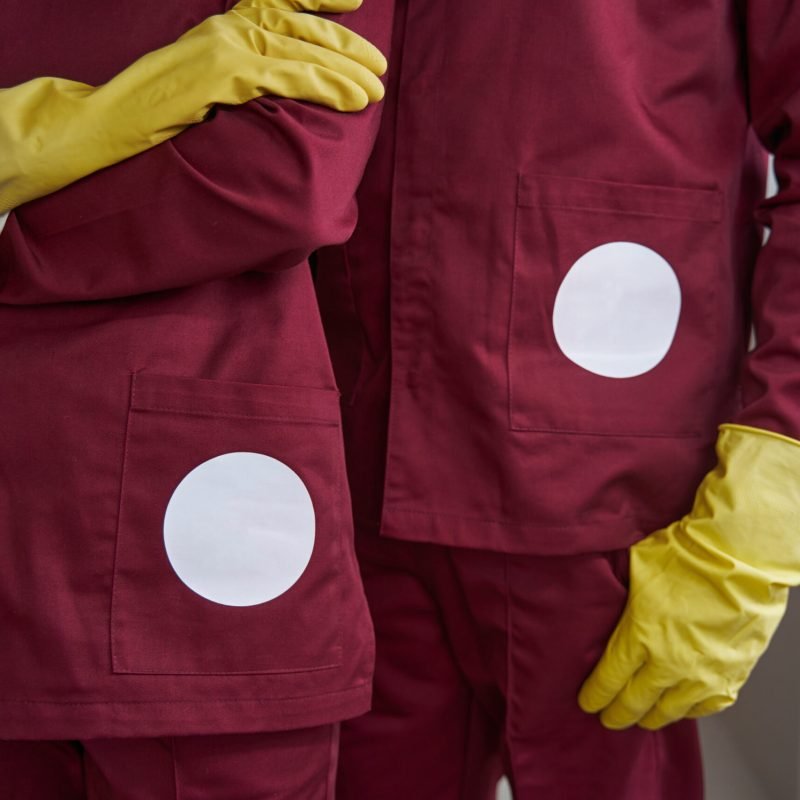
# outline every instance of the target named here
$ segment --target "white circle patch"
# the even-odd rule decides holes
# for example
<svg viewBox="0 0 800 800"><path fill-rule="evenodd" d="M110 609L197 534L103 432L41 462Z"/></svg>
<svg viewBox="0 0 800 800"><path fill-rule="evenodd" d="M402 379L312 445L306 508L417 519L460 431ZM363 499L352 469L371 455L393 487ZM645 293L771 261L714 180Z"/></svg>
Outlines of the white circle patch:
<svg viewBox="0 0 800 800"><path fill-rule="evenodd" d="M282 462L265 455L247 452L233 452L215 457L197 466L182 480L171 497L164 519L164 541L169 561L180 579L192 590L208 600L228 606L252 606L272 600L287 591L302 575L310 560L315 540L315 514L309 493L299 476Z"/></svg>
<svg viewBox="0 0 800 800"><path fill-rule="evenodd" d="M632 242L613 242L594 248L577 260L567 273L557 293L553 315L553 325L557 343L566 357L588 371L608 378L630 378L650 371L665 357L674 339L681 310L681 292L677 276L668 262L652 249Z"/></svg>

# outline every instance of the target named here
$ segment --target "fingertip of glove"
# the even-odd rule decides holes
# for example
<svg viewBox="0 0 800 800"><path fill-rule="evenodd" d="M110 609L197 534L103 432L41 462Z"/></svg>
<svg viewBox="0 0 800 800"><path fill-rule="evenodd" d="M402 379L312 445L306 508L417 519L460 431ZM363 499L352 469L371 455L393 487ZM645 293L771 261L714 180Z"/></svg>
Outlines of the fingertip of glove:
<svg viewBox="0 0 800 800"><path fill-rule="evenodd" d="M599 702L591 686L587 682L581 689L578 696L578 704L583 711L589 714L596 714L603 709L603 704Z"/></svg>
<svg viewBox="0 0 800 800"><path fill-rule="evenodd" d="M614 731L619 731L627 729L638 723L634 720L628 719L621 719L612 712L605 712L600 715L600 722L606 729Z"/></svg>
<svg viewBox="0 0 800 800"><path fill-rule="evenodd" d="M365 110L372 101L370 97L363 91L353 93L345 99L343 99L337 110L349 113L355 113Z"/></svg>
<svg viewBox="0 0 800 800"><path fill-rule="evenodd" d="M305 3L301 3L301 6L305 6L307 10L317 11L323 13L348 13L358 9L363 5L363 0L318 0L314 9L308 9Z"/></svg>
<svg viewBox="0 0 800 800"><path fill-rule="evenodd" d="M385 88L382 82L375 76L365 72L363 81L359 85L359 89L365 94L368 103L373 103L380 102L385 97Z"/></svg>
<svg viewBox="0 0 800 800"><path fill-rule="evenodd" d="M655 721L645 718L639 722L638 725L641 728L648 731L653 732L657 731L664 727L667 723L663 721Z"/></svg>
<svg viewBox="0 0 800 800"><path fill-rule="evenodd" d="M381 83L380 88L376 88L370 97L370 102L379 102L383 100L385 96L385 89Z"/></svg>
<svg viewBox="0 0 800 800"><path fill-rule="evenodd" d="M288 10L299 12L330 14L348 13L359 9L363 3L363 0L240 0L234 7L254 5L261 7L275 8L279 10Z"/></svg>
<svg viewBox="0 0 800 800"><path fill-rule="evenodd" d="M388 62L386 56L376 47L364 39L358 51L348 52L348 56L359 63L366 68L377 77L383 76L388 71Z"/></svg>
<svg viewBox="0 0 800 800"><path fill-rule="evenodd" d="M660 708L656 707L648 713L637 722L638 727L653 732L661 729L674 722L678 721L679 717L668 717Z"/></svg>
<svg viewBox="0 0 800 800"><path fill-rule="evenodd" d="M597 713L597 709L595 709L591 703L581 694L578 698L578 704L582 711L588 714L593 714Z"/></svg>

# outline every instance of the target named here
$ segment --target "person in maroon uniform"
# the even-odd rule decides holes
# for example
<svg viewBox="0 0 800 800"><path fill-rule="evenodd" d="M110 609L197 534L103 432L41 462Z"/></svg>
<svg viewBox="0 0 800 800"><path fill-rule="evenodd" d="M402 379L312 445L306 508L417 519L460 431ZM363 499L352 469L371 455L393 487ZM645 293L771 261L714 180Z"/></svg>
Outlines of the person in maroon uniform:
<svg viewBox="0 0 800 800"><path fill-rule="evenodd" d="M343 727L339 800L487 800L504 769L519 800L695 800L703 795L697 737L692 717L728 706L765 644L798 575L797 482L788 468L767 479L736 484L772 490L745 504L742 492L717 492L730 500L726 525L707 511L709 489L733 481L724 466L735 451L754 472L766 468L760 448L728 447L733 437L796 451L800 422L800 5L795 0L613 3L447 2L400 0L395 24L385 115L358 197L361 215L351 241L319 253L317 287L344 407L344 432L360 562L378 639L374 710ZM720 433L720 467L706 481L685 527L713 527L716 545L669 526L687 513L704 475L714 467L717 426L734 422ZM768 150L774 152L780 192L763 203ZM619 621L608 655L577 701ZM747 354L751 315L759 345ZM711 558L722 576L710 579L704 565ZM771 239L762 249L760 224L771 226Z"/></svg>
<svg viewBox="0 0 800 800"><path fill-rule="evenodd" d="M798 424L794 310L797 212L795 182L798 12L794 3L719 2L666 12L655 2L617 11L584 2L566 10L511 3L498 12L403 0L398 5L389 114L361 190L362 224L349 245L319 255L319 288L347 414L345 426L362 568L378 630L378 680L374 713L345 727L339 795L343 797L488 798L502 768L510 774L517 798L697 798L702 792L693 723L667 724L729 706L781 615L787 585L798 582L797 537L785 529L786 507L797 508L787 467L796 463ZM181 519L227 476L225 468L196 483L189 472L166 502L165 544L176 573L182 570ZM765 145L776 154L782 192L759 216L774 229L770 245L760 252L753 292L747 290L761 235L752 217L763 191ZM143 413L170 413L173 386L155 384L131 395L129 428L136 432ZM731 421L719 434L719 464L701 484L695 508L679 522L704 474L713 466L717 423ZM759 347L745 360L751 296ZM196 591L215 593L214 581L183 570ZM721 619L719 597L730 607Z"/></svg>
<svg viewBox="0 0 800 800"><path fill-rule="evenodd" d="M304 103L266 98L227 108L178 138L11 212L0 235L0 636L0 780L3 796L16 800L60 798L290 798L319 800L332 797L339 721L368 709L374 642L355 561L336 391L307 262L312 250L348 238L356 219L354 195L377 129L377 107L349 116ZM171 42L201 20L233 6L224 0L90 2L68 5L16 1L4 7L0 49L0 85L9 86L53 74L100 85L144 53ZM381 46L388 46L393 2L373 0L343 21Z"/></svg>

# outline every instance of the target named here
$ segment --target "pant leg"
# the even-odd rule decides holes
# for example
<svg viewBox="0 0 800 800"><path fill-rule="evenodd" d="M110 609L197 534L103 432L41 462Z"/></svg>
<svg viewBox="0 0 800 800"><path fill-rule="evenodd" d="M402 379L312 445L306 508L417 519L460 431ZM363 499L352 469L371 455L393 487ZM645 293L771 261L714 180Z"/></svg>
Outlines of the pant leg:
<svg viewBox="0 0 800 800"><path fill-rule="evenodd" d="M502 727L487 715L458 666L449 642L431 582L444 556L443 548L362 537L358 548L363 580L376 631L376 664L372 712L343 724L337 800L490 800L498 778Z"/></svg>
<svg viewBox="0 0 800 800"><path fill-rule="evenodd" d="M57 741L0 741L0 796L9 800L85 800L82 748L77 742Z"/></svg>
<svg viewBox="0 0 800 800"><path fill-rule="evenodd" d="M653 733L636 727L625 731L606 731L597 718L580 711L576 700L579 689L599 658L626 602L627 551L615 553L552 558L508 557L509 625L508 710L506 736L515 800L645 800L700 800L703 795L701 762L696 727L689 720Z"/></svg>
<svg viewBox="0 0 800 800"><path fill-rule="evenodd" d="M317 728L275 733L177 737L153 739L118 739L84 741L87 800L333 800L339 733L339 725L325 725Z"/></svg>
<svg viewBox="0 0 800 800"><path fill-rule="evenodd" d="M701 800L702 776L695 725L688 721L655 733L636 729L613 733L577 707L578 690L598 659L625 605L627 552L564 557L522 557L484 551L380 541L361 547L362 572L377 632L376 690L373 713L347 724L344 734L339 800L389 800L412 797L422 800L485 800L493 796L497 775L497 735L504 740L506 769L519 800Z"/></svg>

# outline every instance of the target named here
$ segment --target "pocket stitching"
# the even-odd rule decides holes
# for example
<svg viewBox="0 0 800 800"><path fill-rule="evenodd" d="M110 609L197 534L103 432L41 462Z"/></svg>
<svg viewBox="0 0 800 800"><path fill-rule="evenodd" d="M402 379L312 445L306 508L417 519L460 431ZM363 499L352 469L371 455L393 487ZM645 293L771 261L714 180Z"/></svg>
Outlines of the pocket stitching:
<svg viewBox="0 0 800 800"><path fill-rule="evenodd" d="M705 434L697 427L676 432L608 430L594 431L521 424L515 421L515 383L512 376L519 370L513 367L515 349L514 322L517 316L519 303L517 286L519 277L520 243L519 227L521 210L528 208L552 208L561 212L574 211L594 214L599 213L625 217L636 216L712 225L718 227L721 217L722 195L719 190L685 188L590 180L556 176L542 176L518 172L517 198L513 230L512 272L507 347L508 413L508 423L510 431L563 435L638 438L697 439ZM534 192L524 184L526 180L536 183L545 180L562 184L564 188L571 184L592 184L608 187L609 194L616 192L621 194L632 188L644 195L647 190L660 191L672 191L696 195L698 199L705 194L716 198L714 214L675 217L657 213L644 213L618 208L594 209L547 202L538 202L537 198L525 197L526 193L533 196Z"/></svg>
<svg viewBox="0 0 800 800"><path fill-rule="evenodd" d="M143 392L135 391L130 409L136 411L161 410L179 413L190 413L199 407L194 397L202 387L207 407L199 409L208 414L230 415L227 409L211 408L216 404L232 404L247 405L253 418L274 416L313 421L322 420L326 413L325 421L338 426L340 419L340 394L334 389L246 383L231 381L220 381L184 376L172 376L146 371L132 372L132 378L137 387L144 382Z"/></svg>
<svg viewBox="0 0 800 800"><path fill-rule="evenodd" d="M117 505L117 515L114 544L114 559L112 572L111 605L109 619L109 637L112 672L116 674L120 674L117 655L117 638L115 634L117 629L115 623L117 603L118 571L118 553L123 516L123 510L125 498L125 490L129 460L128 455L131 424L131 411L135 402L136 384L134 372L131 376L128 411L125 418L125 433L122 456L119 498Z"/></svg>
<svg viewBox="0 0 800 800"><path fill-rule="evenodd" d="M719 189L709 189L640 184L618 181L605 181L568 177L519 173L517 206L522 208L537 207L549 207L567 210L581 210L702 222L712 224L719 223L722 218L722 194ZM643 201L667 209L668 214L651 207L644 212L640 206ZM547 183L553 185L555 198L541 197L540 192L547 193ZM608 207L614 202L620 203L620 208ZM680 201L679 196L683 196L685 201Z"/></svg>
<svg viewBox="0 0 800 800"><path fill-rule="evenodd" d="M118 602L117 595L119 566L118 559L119 544L122 536L122 524L128 478L128 466L130 462L129 447L132 422L136 413L144 413L148 410L158 411L164 409L146 408L136 405L137 378L141 373L130 374L131 381L123 447L114 546L109 624L109 639L112 673L119 675L202 676L266 675L299 674L323 671L340 668L342 664L342 620L337 616L336 623L337 635L336 642L328 651L337 659L335 662L302 667L279 667L262 669L214 670L191 671L174 668L170 670L123 667L119 664L118 652L119 648L117 632L120 626L115 623ZM255 419L297 424L321 424L327 427L338 427L337 423L326 421L320 423L290 418L254 417L247 415L225 415L210 413L195 416L228 417L238 419ZM334 545L340 572L344 559L342 535L336 532ZM190 411L166 409L167 413L193 416ZM337 463L337 477L342 481L342 465ZM247 385L262 386L257 384Z"/></svg>
<svg viewBox="0 0 800 800"><path fill-rule="evenodd" d="M216 418L246 419L272 421L290 424L300 424L319 425L331 427L338 427L338 423L327 419L308 417L297 418L293 417L283 417L276 415L239 414L214 411L209 409L192 409L181 407L167 407L148 405L147 407L131 408L130 412L135 413L161 412L189 416L202 416Z"/></svg>

